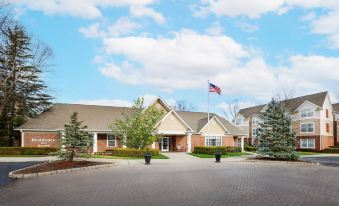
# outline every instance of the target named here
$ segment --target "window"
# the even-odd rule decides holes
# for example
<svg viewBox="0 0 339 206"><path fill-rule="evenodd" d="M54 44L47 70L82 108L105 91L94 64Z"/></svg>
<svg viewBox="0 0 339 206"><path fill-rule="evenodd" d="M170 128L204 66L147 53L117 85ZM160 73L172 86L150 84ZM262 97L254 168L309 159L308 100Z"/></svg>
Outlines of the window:
<svg viewBox="0 0 339 206"><path fill-rule="evenodd" d="M304 109L302 110L301 111L301 118L311 117L315 114L314 113L313 109Z"/></svg>
<svg viewBox="0 0 339 206"><path fill-rule="evenodd" d="M257 136L258 134L258 128L253 128L252 131L252 136Z"/></svg>
<svg viewBox="0 0 339 206"><path fill-rule="evenodd" d="M326 123L326 132L330 132L330 127L329 123Z"/></svg>
<svg viewBox="0 0 339 206"><path fill-rule="evenodd" d="M301 139L300 142L300 148L313 148L314 150L315 146L315 139Z"/></svg>
<svg viewBox="0 0 339 206"><path fill-rule="evenodd" d="M326 118L329 118L329 112L327 108L326 111Z"/></svg>
<svg viewBox="0 0 339 206"><path fill-rule="evenodd" d="M258 118L254 117L252 119L252 125L258 125L259 121Z"/></svg>
<svg viewBox="0 0 339 206"><path fill-rule="evenodd" d="M338 120L339 122L339 114L336 115L336 120Z"/></svg>
<svg viewBox="0 0 339 206"><path fill-rule="evenodd" d="M115 135L109 134L107 136L107 146L110 147L116 147L116 139Z"/></svg>
<svg viewBox="0 0 339 206"><path fill-rule="evenodd" d="M220 136L206 136L205 139L205 146L220 146L222 145L221 140L222 137Z"/></svg>
<svg viewBox="0 0 339 206"><path fill-rule="evenodd" d="M314 124L312 123L308 123L306 124L301 124L301 133L313 133L314 131Z"/></svg>

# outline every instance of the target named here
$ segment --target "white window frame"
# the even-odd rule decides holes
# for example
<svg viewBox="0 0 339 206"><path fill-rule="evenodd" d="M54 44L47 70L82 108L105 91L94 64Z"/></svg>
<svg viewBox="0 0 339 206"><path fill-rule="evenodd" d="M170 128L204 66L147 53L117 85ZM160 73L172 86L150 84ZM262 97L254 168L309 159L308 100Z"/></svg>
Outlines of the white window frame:
<svg viewBox="0 0 339 206"><path fill-rule="evenodd" d="M242 123L242 119L238 118L237 118L235 122L236 125L240 125Z"/></svg>
<svg viewBox="0 0 339 206"><path fill-rule="evenodd" d="M116 147L117 144L117 140L116 135L112 134L107 134L107 140L106 138L107 142L107 147ZM109 143L109 141L113 141L113 140L109 140L109 136L114 136L114 142L114 146L110 146Z"/></svg>
<svg viewBox="0 0 339 206"><path fill-rule="evenodd" d="M336 120L339 121L339 114L336 114Z"/></svg>
<svg viewBox="0 0 339 206"><path fill-rule="evenodd" d="M209 136L205 136L205 146L222 146L222 136L220 135L207 135ZM211 145L211 141L209 140L214 139L215 141L215 145ZM217 144L220 143L220 145ZM218 140L220 141L217 141Z"/></svg>
<svg viewBox="0 0 339 206"><path fill-rule="evenodd" d="M315 116L314 115L314 108L309 108L305 109L301 109L300 112L300 118L307 118ZM303 112L305 112L305 116L303 116Z"/></svg>
<svg viewBox="0 0 339 206"><path fill-rule="evenodd" d="M315 146L316 142L314 138L310 138L312 139L300 139L300 148L305 149L315 149ZM304 148L303 144L303 141L306 141L306 145ZM310 143L311 142L313 142L313 146L311 148Z"/></svg>
<svg viewBox="0 0 339 206"><path fill-rule="evenodd" d="M314 122L310 123L300 123L300 133L303 134L307 133L310 134L310 133L315 133L315 126ZM309 130L308 125L311 125L312 124L313 131L311 132ZM306 125L306 132L303 132L302 130L302 126L305 125Z"/></svg>
<svg viewBox="0 0 339 206"><path fill-rule="evenodd" d="M256 137L258 134L258 128L252 128L252 136ZM255 131L257 132L254 132Z"/></svg>

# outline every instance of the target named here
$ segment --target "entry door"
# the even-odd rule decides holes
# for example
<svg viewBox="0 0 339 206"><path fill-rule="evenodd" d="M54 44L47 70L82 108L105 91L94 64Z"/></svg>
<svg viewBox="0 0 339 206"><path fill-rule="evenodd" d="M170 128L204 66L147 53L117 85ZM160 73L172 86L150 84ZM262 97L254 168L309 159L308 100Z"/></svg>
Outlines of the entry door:
<svg viewBox="0 0 339 206"><path fill-rule="evenodd" d="M169 138L167 137L163 137L161 140L161 151L165 151L166 152L167 151L168 153L169 149Z"/></svg>

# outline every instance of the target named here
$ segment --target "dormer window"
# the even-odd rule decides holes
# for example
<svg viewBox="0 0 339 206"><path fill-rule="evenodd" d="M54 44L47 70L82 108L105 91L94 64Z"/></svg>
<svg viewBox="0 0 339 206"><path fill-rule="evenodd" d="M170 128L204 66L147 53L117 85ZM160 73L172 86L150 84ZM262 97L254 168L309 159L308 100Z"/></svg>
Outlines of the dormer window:
<svg viewBox="0 0 339 206"><path fill-rule="evenodd" d="M235 120L237 121L236 122L235 121L236 125L240 125L242 122L242 120L240 118Z"/></svg>
<svg viewBox="0 0 339 206"><path fill-rule="evenodd" d="M311 117L314 116L314 109L302 109L301 112L301 118Z"/></svg>

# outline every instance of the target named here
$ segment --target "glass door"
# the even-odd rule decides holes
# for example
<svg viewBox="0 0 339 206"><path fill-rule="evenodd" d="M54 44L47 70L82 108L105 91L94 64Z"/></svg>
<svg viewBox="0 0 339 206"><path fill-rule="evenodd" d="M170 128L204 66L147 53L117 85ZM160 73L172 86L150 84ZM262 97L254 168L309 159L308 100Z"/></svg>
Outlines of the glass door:
<svg viewBox="0 0 339 206"><path fill-rule="evenodd" d="M161 138L161 151L163 151L168 152L169 150L169 138L168 137L165 137Z"/></svg>

